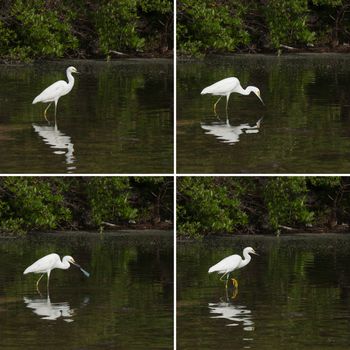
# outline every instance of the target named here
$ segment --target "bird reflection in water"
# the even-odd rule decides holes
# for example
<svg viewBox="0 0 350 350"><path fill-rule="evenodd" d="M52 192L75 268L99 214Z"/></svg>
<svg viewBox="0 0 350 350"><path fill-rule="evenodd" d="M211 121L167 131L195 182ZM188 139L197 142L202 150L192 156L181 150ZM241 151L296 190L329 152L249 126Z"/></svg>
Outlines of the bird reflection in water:
<svg viewBox="0 0 350 350"><path fill-rule="evenodd" d="M61 132L58 127L56 122L54 126L46 125L40 125L32 124L34 130L44 141L48 146L54 150L53 153L59 155L64 154L68 172L71 172L77 168L74 165L75 161L74 152L74 145L71 141L71 137Z"/></svg>
<svg viewBox="0 0 350 350"><path fill-rule="evenodd" d="M30 309L43 320L57 320L61 318L66 322L74 322L73 316L74 317L76 313L76 309L71 308L69 302L62 302L52 303L48 294L47 298L41 297L43 298L32 298L24 297L24 301L26 305L26 307ZM86 297L80 306L82 307L88 304L90 298Z"/></svg>
<svg viewBox="0 0 350 350"><path fill-rule="evenodd" d="M246 123L235 126L231 125L227 117L225 122L221 121L217 121L210 123L201 123L201 128L206 131L205 133L209 135L213 135L221 142L226 143L230 145L234 145L240 141L240 134L257 134L260 129L262 118L257 121L255 125L251 126Z"/></svg>
<svg viewBox="0 0 350 350"><path fill-rule="evenodd" d="M243 305L238 305L233 302L228 296L228 292L226 290L226 300L218 303L209 303L208 305L210 314L216 314L215 316L211 316L211 318L221 319L225 319L229 321L225 326L237 326L242 325L244 331L254 331L254 322L252 318L252 312Z"/></svg>

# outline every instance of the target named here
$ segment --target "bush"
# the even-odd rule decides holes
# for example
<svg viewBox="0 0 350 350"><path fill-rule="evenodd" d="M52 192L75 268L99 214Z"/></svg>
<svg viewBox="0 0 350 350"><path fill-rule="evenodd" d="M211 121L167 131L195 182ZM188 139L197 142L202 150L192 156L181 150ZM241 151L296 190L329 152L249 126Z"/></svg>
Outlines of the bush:
<svg viewBox="0 0 350 350"><path fill-rule="evenodd" d="M192 55L205 54L213 52L228 52L266 50L279 50L281 44L298 47L305 47L313 44L318 45L330 45L334 47L350 41L350 15L348 17L349 5L347 0L271 0L267 1L243 0L184 0L176 2L178 7L177 22L177 33L179 54Z"/></svg>
<svg viewBox="0 0 350 350"><path fill-rule="evenodd" d="M309 227L314 227L318 230L328 230L341 223L349 226L350 220L348 214L350 207L350 178L331 177L196 177L179 178L178 185L177 218L177 232L181 235L195 237L211 234L258 233L271 233L278 234L287 228L297 230L305 230Z"/></svg>
<svg viewBox="0 0 350 350"><path fill-rule="evenodd" d="M241 203L238 197L227 188L226 182L220 183L218 178L202 177L185 177L178 180L177 216L178 228L178 232L182 234L194 236L199 234L233 232L235 228L246 225L248 221L247 214L241 210Z"/></svg>
<svg viewBox="0 0 350 350"><path fill-rule="evenodd" d="M192 0L184 0L179 2L178 9L178 25L177 23L178 33L179 53L195 55L211 51L221 52L228 51L233 51L240 45L247 45L250 41L248 34L244 27L243 18L247 9L243 2L235 1L229 1L219 2L208 0L204 1Z"/></svg>
<svg viewBox="0 0 350 350"><path fill-rule="evenodd" d="M157 50L163 48L171 47L172 35L172 4L171 0L100 0L94 1L77 0L73 1L65 0L59 1L49 0L5 0L0 3L1 18L0 16L0 57L5 60L16 60L25 61L41 58L50 58L92 56L109 56L114 51L120 51L133 53L143 50Z"/></svg>
<svg viewBox="0 0 350 350"><path fill-rule="evenodd" d="M69 221L71 217L70 209L66 208L63 193L65 189L64 182L58 179L49 183L41 180L41 178L34 179L14 177L6 177L1 180L0 214L1 230L8 233L23 233L29 230L40 230L55 229Z"/></svg>
<svg viewBox="0 0 350 350"><path fill-rule="evenodd" d="M42 231L58 229L99 229L107 223L128 227L130 219L136 223L149 223L154 224L172 217L173 189L172 178L162 178L98 177L61 177L55 178L33 177L7 177L0 179L0 231L7 234L24 234L30 231ZM147 216L143 214L147 211Z"/></svg>

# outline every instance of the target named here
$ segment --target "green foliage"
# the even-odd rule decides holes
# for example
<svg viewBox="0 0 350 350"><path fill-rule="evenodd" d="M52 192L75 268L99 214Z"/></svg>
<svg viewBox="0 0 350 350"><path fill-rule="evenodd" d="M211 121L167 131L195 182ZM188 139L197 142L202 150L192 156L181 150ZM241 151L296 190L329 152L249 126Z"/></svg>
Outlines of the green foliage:
<svg viewBox="0 0 350 350"><path fill-rule="evenodd" d="M35 0L4 0L0 5L0 57L6 60L15 60L26 61L39 58L56 58L65 56L98 55L109 56L113 51L136 52L146 49L155 50L165 47L171 46L172 19L172 2L168 0L107 0L89 1L81 0L71 1L67 0L57 1Z"/></svg>
<svg viewBox="0 0 350 350"><path fill-rule="evenodd" d="M314 33L310 31L307 25L308 5L307 0L271 0L265 10L266 21L268 26L268 30L269 40L274 48L279 48L281 44L290 45L295 45L299 43L305 44L314 42Z"/></svg>
<svg viewBox="0 0 350 350"><path fill-rule="evenodd" d="M177 27L178 46L180 54L198 55L213 52L255 51L261 49L279 50L281 44L299 47L305 47L312 44L317 45L328 45L337 46L343 43L348 43L350 39L350 15L348 17L349 5L347 0L271 0L266 2L251 0L183 0L178 2Z"/></svg>
<svg viewBox="0 0 350 350"><path fill-rule="evenodd" d="M138 18L136 8L137 0L112 0L102 3L96 14L96 24L99 41L99 45L102 52L107 55L109 54L110 50L114 50L117 48L121 50L130 49L140 50L144 45L144 40L137 35L136 26Z"/></svg>
<svg viewBox="0 0 350 350"><path fill-rule="evenodd" d="M181 234L195 236L201 233L213 233L232 232L236 228L247 224L248 219L246 213L244 213L240 207L241 203L238 197L228 190L228 187L223 184L219 184L215 179L208 177L185 177L178 180L177 216L178 224L178 232Z"/></svg>
<svg viewBox="0 0 350 350"><path fill-rule="evenodd" d="M63 16L63 13L69 13L64 6L57 10L47 11L45 6L46 0L15 0L8 15L8 19L1 23L0 30L5 35L1 40L2 55L7 56L12 59L25 60L29 58L48 57L62 57L66 51L74 50L77 46L77 40L71 32L71 23L74 18L71 14Z"/></svg>
<svg viewBox="0 0 350 350"><path fill-rule="evenodd" d="M105 221L108 222L114 222L127 221L136 217L137 211L136 209L132 207L129 201L130 191L129 178L125 177L97 177L91 179L87 188L88 200L90 205L92 224L99 226Z"/></svg>
<svg viewBox="0 0 350 350"><path fill-rule="evenodd" d="M10 233L17 233L16 231L24 232L28 230L45 230L58 228L62 224L68 222L70 218L70 213L69 209L65 207L63 194L64 186L60 184L60 180L54 181L50 184L40 178L34 179L14 177L7 177L1 180L0 215L0 224L1 230Z"/></svg>
<svg viewBox="0 0 350 350"><path fill-rule="evenodd" d="M177 228L180 235L195 237L208 234L247 232L261 233L265 232L278 234L288 228L303 230L311 226L316 228L329 230L329 223L335 222L349 224L350 198L350 178L336 177L189 177L179 179L178 184L177 207Z"/></svg>
<svg viewBox="0 0 350 350"><path fill-rule="evenodd" d="M60 178L26 177L7 177L0 179L0 232L8 234L24 234L30 231L41 231L57 229L88 228L101 228L105 223L127 227L130 219L137 223L157 223L172 217L173 185L169 178L160 178L100 177L84 178L64 177ZM154 210L155 205L159 208L167 208L168 211ZM153 202L147 198L152 198L154 194L157 201ZM157 196L157 192L154 186L158 188L161 195ZM143 211L147 211L148 215L143 215Z"/></svg>
<svg viewBox="0 0 350 350"><path fill-rule="evenodd" d="M179 2L178 11L178 16L179 20L177 25L178 31L179 53L188 53L194 55L212 50L217 51L234 51L238 45L247 45L250 40L247 32L244 28L243 21L243 17L248 9L244 6L244 2L236 1L226 1L219 3L209 0L204 1L194 0L184 0Z"/></svg>
<svg viewBox="0 0 350 350"><path fill-rule="evenodd" d="M294 226L295 225L303 225L311 223L313 218L313 213L308 209L306 201L306 194L307 192L306 181L304 177L278 177L268 181L263 190L264 198L268 213L268 219L270 228L276 232L279 232L279 228L281 224Z"/></svg>

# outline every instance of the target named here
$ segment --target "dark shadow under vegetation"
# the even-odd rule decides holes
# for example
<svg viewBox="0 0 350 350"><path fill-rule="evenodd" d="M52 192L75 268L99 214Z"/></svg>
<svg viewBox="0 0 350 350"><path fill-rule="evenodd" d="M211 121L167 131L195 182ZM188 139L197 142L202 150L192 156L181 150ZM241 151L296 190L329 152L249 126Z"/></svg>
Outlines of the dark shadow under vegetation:
<svg viewBox="0 0 350 350"><path fill-rule="evenodd" d="M171 228L173 216L173 179L168 177L29 177L2 177L0 181L0 231L2 235L22 235L32 231L99 229L100 231L107 229L135 228L139 229L150 228Z"/></svg>
<svg viewBox="0 0 350 350"><path fill-rule="evenodd" d="M0 5L0 59L5 62L12 61L29 61L35 59L79 58L106 58L134 56L164 56L171 55L173 43L173 3L169 0L73 0L1 0Z"/></svg>
<svg viewBox="0 0 350 350"><path fill-rule="evenodd" d="M350 221L350 177L182 177L177 180L177 232L179 236L197 238L209 235L245 233L243 234L273 234L305 232L321 233L326 232L348 232Z"/></svg>

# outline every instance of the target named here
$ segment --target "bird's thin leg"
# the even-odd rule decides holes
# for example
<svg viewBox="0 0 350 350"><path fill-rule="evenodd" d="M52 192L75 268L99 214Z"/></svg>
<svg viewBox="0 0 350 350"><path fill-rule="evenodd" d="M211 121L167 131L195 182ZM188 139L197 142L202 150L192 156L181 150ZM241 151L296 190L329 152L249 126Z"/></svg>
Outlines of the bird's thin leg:
<svg viewBox="0 0 350 350"><path fill-rule="evenodd" d="M39 283L42 278L45 274L42 274L39 278L36 283L36 288L39 294L40 294L39 287Z"/></svg>
<svg viewBox="0 0 350 350"><path fill-rule="evenodd" d="M49 122L49 120L47 118L47 114L46 116L47 111L51 105L52 103L51 101L48 106L45 110L44 112L44 116L47 122Z"/></svg>
<svg viewBox="0 0 350 350"><path fill-rule="evenodd" d="M56 99L55 104L55 121L56 123L56 119L57 105L58 101Z"/></svg>
<svg viewBox="0 0 350 350"><path fill-rule="evenodd" d="M227 117L228 105L230 95L229 93L226 97L226 115Z"/></svg>
<svg viewBox="0 0 350 350"><path fill-rule="evenodd" d="M228 286L228 282L230 274L231 273L227 273L227 275L225 287L227 290Z"/></svg>
<svg viewBox="0 0 350 350"><path fill-rule="evenodd" d="M217 100L215 104L214 102L214 112L216 116L216 106L222 97L221 95L218 100Z"/></svg>
<svg viewBox="0 0 350 350"><path fill-rule="evenodd" d="M49 291L49 285L50 271L48 271L47 274L47 291Z"/></svg>
<svg viewBox="0 0 350 350"><path fill-rule="evenodd" d="M223 278L229 273L228 272L224 273L220 278L220 281L223 281Z"/></svg>

